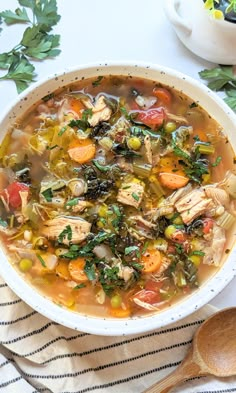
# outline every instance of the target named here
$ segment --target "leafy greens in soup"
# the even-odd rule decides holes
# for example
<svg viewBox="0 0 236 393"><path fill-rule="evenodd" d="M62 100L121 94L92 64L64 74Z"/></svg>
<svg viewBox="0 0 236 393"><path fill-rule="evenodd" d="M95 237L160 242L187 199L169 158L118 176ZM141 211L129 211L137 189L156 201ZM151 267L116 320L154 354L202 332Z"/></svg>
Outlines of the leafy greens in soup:
<svg viewBox="0 0 236 393"><path fill-rule="evenodd" d="M101 76L87 80L82 80L45 97L31 109L5 137L0 148L1 169L0 176L0 233L10 259L28 281L57 303L76 311L100 316L125 317L160 310L193 291L212 270L220 265L225 247L227 233L235 220L236 177L222 160L226 148L228 157L233 155L218 124L201 108L180 92L149 80L120 76Z"/></svg>

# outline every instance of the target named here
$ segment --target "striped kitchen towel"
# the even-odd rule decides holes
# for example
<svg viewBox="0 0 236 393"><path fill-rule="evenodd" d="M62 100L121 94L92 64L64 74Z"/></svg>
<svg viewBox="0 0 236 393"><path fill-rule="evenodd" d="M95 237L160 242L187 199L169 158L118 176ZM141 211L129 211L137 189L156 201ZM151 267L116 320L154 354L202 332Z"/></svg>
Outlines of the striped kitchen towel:
<svg viewBox="0 0 236 393"><path fill-rule="evenodd" d="M0 279L0 392L7 393L85 393L89 392L102 393L141 393L148 387L172 371L182 360L190 344L194 332L201 323L210 315L216 311L213 307L206 306L189 317L165 328L156 330L148 333L123 337L106 337L92 335L72 330L59 325L34 311L13 293L7 285ZM177 393L225 393L236 392L236 378L230 378L222 380L210 377L204 377L187 382L173 391Z"/></svg>

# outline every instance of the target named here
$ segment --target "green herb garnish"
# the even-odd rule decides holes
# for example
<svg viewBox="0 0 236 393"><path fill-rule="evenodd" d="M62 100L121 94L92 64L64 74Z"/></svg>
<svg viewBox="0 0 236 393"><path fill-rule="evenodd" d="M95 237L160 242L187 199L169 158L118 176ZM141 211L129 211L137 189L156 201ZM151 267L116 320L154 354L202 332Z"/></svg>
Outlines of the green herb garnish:
<svg viewBox="0 0 236 393"><path fill-rule="evenodd" d="M134 200L139 201L140 197L135 193L133 191L132 195L133 199L136 199Z"/></svg>
<svg viewBox="0 0 236 393"><path fill-rule="evenodd" d="M41 193L43 195L47 202L51 202L53 197L53 193L51 188L49 188L45 190Z"/></svg>
<svg viewBox="0 0 236 393"><path fill-rule="evenodd" d="M68 240L69 241L71 241L72 237L72 230L70 225L67 225L64 230L60 233L58 237L58 241L59 243L63 243L63 241L66 237Z"/></svg>
<svg viewBox="0 0 236 393"><path fill-rule="evenodd" d="M47 267L45 262L41 255L40 254L36 254L36 255L40 262L42 266L46 268Z"/></svg>
<svg viewBox="0 0 236 393"><path fill-rule="evenodd" d="M73 127L71 128L76 127L81 130L84 131L89 127L89 122L88 124L87 120L71 120L68 124L68 126Z"/></svg>
<svg viewBox="0 0 236 393"><path fill-rule="evenodd" d="M78 204L79 199L77 196L76 198L70 200L65 204L66 208L68 205L69 207L74 206Z"/></svg>
<svg viewBox="0 0 236 393"><path fill-rule="evenodd" d="M86 260L85 266L84 267L84 271L87 276L89 280L90 281L91 281L95 280L96 276L95 266L93 262L89 260Z"/></svg>
<svg viewBox="0 0 236 393"><path fill-rule="evenodd" d="M87 286L83 283L81 283L79 284L74 287L73 286L73 290L77 290L83 288L85 288Z"/></svg>
<svg viewBox="0 0 236 393"><path fill-rule="evenodd" d="M62 136L67 129L67 126L63 126L65 127L62 127L60 131L58 132L58 136Z"/></svg>
<svg viewBox="0 0 236 393"><path fill-rule="evenodd" d="M215 167L218 166L221 161L222 161L222 157L220 156L218 156L215 161L215 162L211 164L214 168Z"/></svg>
<svg viewBox="0 0 236 393"><path fill-rule="evenodd" d="M88 121L88 119L92 117L93 113L93 112L92 108L88 108L90 109L85 109L82 114L82 120L86 122Z"/></svg>
<svg viewBox="0 0 236 393"><path fill-rule="evenodd" d="M92 160L93 163L99 171L103 172L107 172L111 170L111 166L109 165L102 165L96 160Z"/></svg>
<svg viewBox="0 0 236 393"><path fill-rule="evenodd" d="M8 226L7 222L3 220L0 218L0 225L5 228Z"/></svg>
<svg viewBox="0 0 236 393"><path fill-rule="evenodd" d="M4 76L0 77L0 80L12 80L15 82L18 93L22 92L33 80L35 76L35 68L31 61L31 59L41 60L45 58L57 56L61 51L57 48L59 45L60 35L50 34L49 33L53 26L57 24L60 19L60 14L58 16L56 0L43 0L39 1L35 0L18 0L22 8L18 7L14 12L10 10L2 11L0 15L7 25L18 23L27 23L31 25L24 32L20 43L8 52L2 53L0 55L0 68L7 70L7 72ZM29 18L27 7L31 10L33 16L32 20Z"/></svg>
<svg viewBox="0 0 236 393"><path fill-rule="evenodd" d="M93 86L95 87L100 85L102 80L104 77L102 76L98 76L98 78L94 81L92 83Z"/></svg>
<svg viewBox="0 0 236 393"><path fill-rule="evenodd" d="M128 255L133 253L134 252L136 253L137 257L140 257L140 251L138 246L128 246L130 247L126 247L125 250L125 255Z"/></svg>

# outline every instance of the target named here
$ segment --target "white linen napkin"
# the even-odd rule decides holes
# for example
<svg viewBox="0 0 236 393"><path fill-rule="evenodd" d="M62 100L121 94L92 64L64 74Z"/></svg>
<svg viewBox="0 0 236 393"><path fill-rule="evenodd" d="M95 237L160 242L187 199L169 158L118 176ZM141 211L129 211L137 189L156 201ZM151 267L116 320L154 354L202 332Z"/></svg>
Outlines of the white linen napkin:
<svg viewBox="0 0 236 393"><path fill-rule="evenodd" d="M207 317L216 311L212 306L206 306L189 317L167 327L147 333L123 337L108 337L91 335L69 329L49 320L32 309L14 294L0 277L0 392L7 393L85 393L89 392L102 393L141 393L148 387L172 371L182 360L190 344L195 330ZM219 379L211 377L204 377L189 381L174 390L174 393L225 393L236 392L236 378Z"/></svg>

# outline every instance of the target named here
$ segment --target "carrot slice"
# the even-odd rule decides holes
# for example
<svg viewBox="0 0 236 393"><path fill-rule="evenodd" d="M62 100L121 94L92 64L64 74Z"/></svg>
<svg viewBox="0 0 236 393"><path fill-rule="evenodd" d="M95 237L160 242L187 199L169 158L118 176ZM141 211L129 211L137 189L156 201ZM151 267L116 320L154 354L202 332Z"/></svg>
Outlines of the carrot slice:
<svg viewBox="0 0 236 393"><path fill-rule="evenodd" d="M143 265L142 273L151 273L156 271L160 268L161 262L161 255L159 251L155 249L147 249L145 253L142 257L141 262Z"/></svg>
<svg viewBox="0 0 236 393"><path fill-rule="evenodd" d="M72 98L70 102L71 108L73 111L79 114L81 114L81 111L85 109L85 108L81 101L77 99Z"/></svg>
<svg viewBox="0 0 236 393"><path fill-rule="evenodd" d="M71 278L71 276L68 269L68 262L64 261L65 260L60 260L58 263L57 267L56 265L56 273L59 277L64 279L65 280L70 280Z"/></svg>
<svg viewBox="0 0 236 393"><path fill-rule="evenodd" d="M165 105L169 106L171 104L172 98L171 94L167 89L163 88L157 88L157 87L153 89L153 93L155 97L156 97Z"/></svg>
<svg viewBox="0 0 236 393"><path fill-rule="evenodd" d="M159 179L162 185L170 189L176 189L184 187L188 182L190 180L187 177L174 173L163 172L159 174Z"/></svg>
<svg viewBox="0 0 236 393"><path fill-rule="evenodd" d="M69 146L68 153L71 159L81 164L85 163L89 161L95 156L96 150L95 145L92 141L92 140L88 138L86 139L82 139L73 141Z"/></svg>
<svg viewBox="0 0 236 393"><path fill-rule="evenodd" d="M73 280L77 282L84 282L88 281L88 278L84 271L85 261L85 259L83 258L78 258L74 260L72 260L69 264L69 272Z"/></svg>

